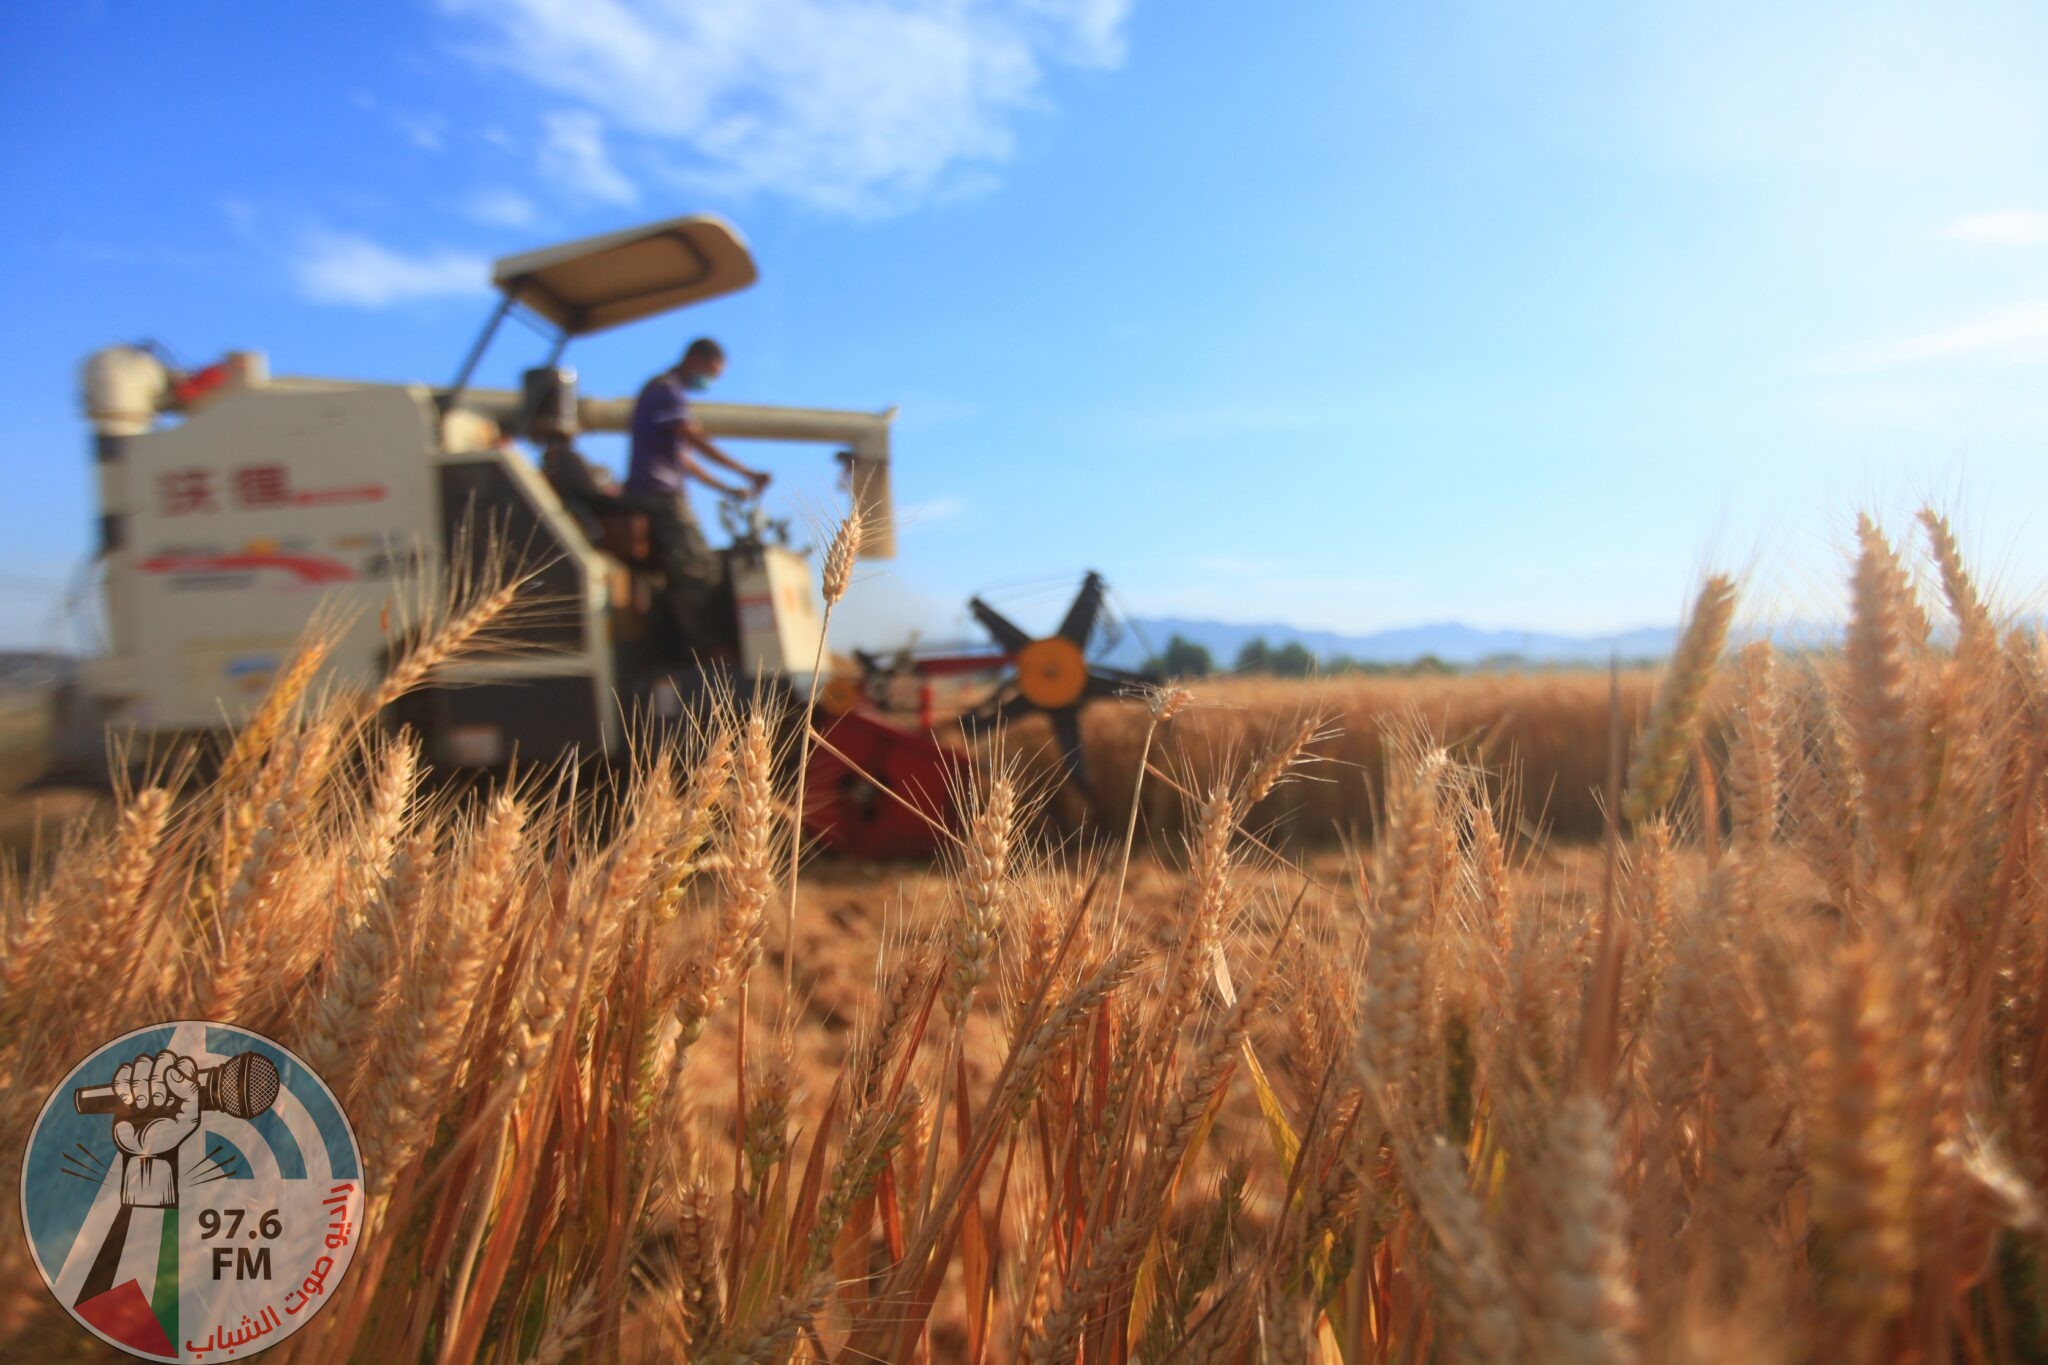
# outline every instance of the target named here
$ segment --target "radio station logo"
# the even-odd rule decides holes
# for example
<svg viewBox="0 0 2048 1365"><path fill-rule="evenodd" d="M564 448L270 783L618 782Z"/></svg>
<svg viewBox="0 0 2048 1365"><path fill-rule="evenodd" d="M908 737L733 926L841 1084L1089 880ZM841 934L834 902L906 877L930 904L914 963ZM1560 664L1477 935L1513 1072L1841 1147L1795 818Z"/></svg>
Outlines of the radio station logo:
<svg viewBox="0 0 2048 1365"><path fill-rule="evenodd" d="M38 1271L72 1318L105 1342L144 1358L190 1361L243 1358L277 1344L312 1318L336 1292L353 1257L363 1223L364 1185L356 1137L332 1092L296 1055L260 1034L216 1022L182 1021L139 1030L110 1042L74 1068L47 1100L30 1137L21 1181L23 1225Z"/></svg>

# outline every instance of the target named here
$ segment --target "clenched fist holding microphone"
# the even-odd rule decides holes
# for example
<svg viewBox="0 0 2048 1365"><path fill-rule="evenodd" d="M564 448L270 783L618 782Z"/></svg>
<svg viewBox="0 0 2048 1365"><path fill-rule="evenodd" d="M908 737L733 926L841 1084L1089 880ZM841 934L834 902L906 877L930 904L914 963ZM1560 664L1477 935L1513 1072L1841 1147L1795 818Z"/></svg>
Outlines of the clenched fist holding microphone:
<svg viewBox="0 0 2048 1365"><path fill-rule="evenodd" d="M74 1108L80 1114L113 1114L113 1140L124 1157L122 1202L139 1207L177 1207L176 1163L168 1159L199 1127L201 1109L248 1120L270 1109L281 1091L277 1065L256 1051L238 1053L215 1066L201 1069L193 1058L166 1049L153 1056L142 1054L117 1068L109 1085L80 1087L73 1092Z"/></svg>
<svg viewBox="0 0 2048 1365"><path fill-rule="evenodd" d="M177 1163L171 1155L200 1128L200 1070L194 1060L166 1049L154 1056L140 1055L116 1069L110 1087L115 1118L111 1137L124 1158L120 1193L124 1204L141 1207L176 1207L178 1203Z"/></svg>

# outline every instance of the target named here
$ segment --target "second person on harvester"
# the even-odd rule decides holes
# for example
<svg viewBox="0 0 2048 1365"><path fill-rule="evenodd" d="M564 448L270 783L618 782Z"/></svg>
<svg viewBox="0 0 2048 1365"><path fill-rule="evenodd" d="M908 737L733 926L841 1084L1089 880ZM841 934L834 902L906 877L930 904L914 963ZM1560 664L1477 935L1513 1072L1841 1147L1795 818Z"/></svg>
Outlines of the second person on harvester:
<svg viewBox="0 0 2048 1365"><path fill-rule="evenodd" d="M677 365L651 379L638 395L631 422L629 468L623 488L624 497L650 517L650 548L667 581L668 608L687 648L700 657L737 649L737 630L723 586L720 566L691 507L686 486L693 479L732 497L756 496L771 482L768 473L748 468L714 446L690 411L690 396L704 391L724 372L725 351L714 339L700 338L691 342ZM743 483L726 483L706 470L705 460L737 476Z"/></svg>

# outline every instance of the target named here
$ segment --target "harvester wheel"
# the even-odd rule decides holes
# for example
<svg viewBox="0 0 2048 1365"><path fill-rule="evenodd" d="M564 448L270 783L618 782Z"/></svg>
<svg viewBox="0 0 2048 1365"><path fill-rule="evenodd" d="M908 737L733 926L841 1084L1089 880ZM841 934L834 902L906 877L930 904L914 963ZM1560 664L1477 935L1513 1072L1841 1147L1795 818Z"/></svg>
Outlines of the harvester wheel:
<svg viewBox="0 0 2048 1365"><path fill-rule="evenodd" d="M1036 639L977 596L969 601L970 611L1012 661L1016 675L981 706L961 718L970 731L998 726L1035 712L1049 718L1067 779L1099 810L1100 804L1089 780L1082 743L1080 710L1088 700L1131 696L1136 689L1157 680L1147 675L1089 662L1085 652L1103 607L1106 587L1099 573L1089 572L1055 634Z"/></svg>

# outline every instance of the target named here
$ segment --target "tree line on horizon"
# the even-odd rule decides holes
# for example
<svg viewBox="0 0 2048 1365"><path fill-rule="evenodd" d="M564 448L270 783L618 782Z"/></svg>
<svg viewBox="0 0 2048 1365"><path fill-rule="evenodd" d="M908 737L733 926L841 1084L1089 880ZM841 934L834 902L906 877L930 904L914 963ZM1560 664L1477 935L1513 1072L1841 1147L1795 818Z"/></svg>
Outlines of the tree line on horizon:
<svg viewBox="0 0 2048 1365"><path fill-rule="evenodd" d="M1358 660L1340 653L1322 659L1297 640L1274 645L1263 637L1255 637L1240 647L1228 671L1234 674L1298 678L1344 674L1381 675L1449 674L1460 670L1428 653L1409 663L1397 664ZM1209 647L1175 633L1160 652L1144 661L1144 670L1166 678L1183 679L1211 676L1220 671Z"/></svg>
<svg viewBox="0 0 2048 1365"><path fill-rule="evenodd" d="M1274 645L1261 635L1242 644L1228 669L1220 669L1210 648L1176 632L1161 650L1144 661L1143 670L1166 679L1195 679L1227 672L1237 675L1303 678L1314 676L1439 676L1473 672L1566 671L1606 667L1604 661L1541 661L1513 652L1490 655L1470 665L1461 666L1427 653L1404 663L1362 660L1341 653L1320 657L1296 639ZM1658 661L1646 659L1622 659L1623 668L1652 666Z"/></svg>

